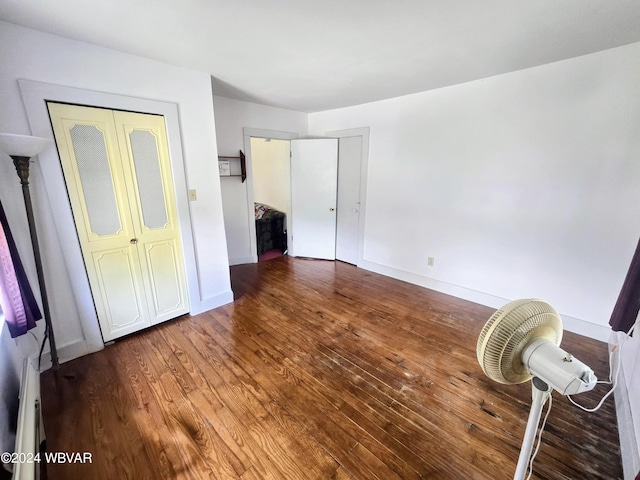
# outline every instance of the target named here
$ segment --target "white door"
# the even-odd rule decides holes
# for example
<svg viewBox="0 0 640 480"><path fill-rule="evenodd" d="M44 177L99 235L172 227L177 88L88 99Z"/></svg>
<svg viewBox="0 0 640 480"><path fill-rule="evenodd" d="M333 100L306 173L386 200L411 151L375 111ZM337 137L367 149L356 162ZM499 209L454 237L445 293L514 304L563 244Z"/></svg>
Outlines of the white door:
<svg viewBox="0 0 640 480"><path fill-rule="evenodd" d="M358 261L358 238L360 215L360 193L362 146L362 136L339 138L338 188L336 247L336 259L356 265Z"/></svg>
<svg viewBox="0 0 640 480"><path fill-rule="evenodd" d="M336 220L338 145L337 139L297 139L291 141L291 213L289 254L293 256L335 260L336 248Z"/></svg>
<svg viewBox="0 0 640 480"><path fill-rule="evenodd" d="M138 114L95 108L50 103L48 106L89 281L104 341L112 340L188 312L188 302L181 244L171 176L164 120L162 116Z"/></svg>

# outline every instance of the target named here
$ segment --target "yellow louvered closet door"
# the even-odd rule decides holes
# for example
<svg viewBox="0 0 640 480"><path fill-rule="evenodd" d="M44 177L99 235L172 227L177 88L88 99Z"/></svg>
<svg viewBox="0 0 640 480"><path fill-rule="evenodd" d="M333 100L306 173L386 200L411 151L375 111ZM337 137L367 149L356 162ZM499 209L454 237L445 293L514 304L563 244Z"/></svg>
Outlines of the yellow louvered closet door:
<svg viewBox="0 0 640 480"><path fill-rule="evenodd" d="M163 116L116 111L106 109L49 103L48 107L95 306L104 340L109 341L186 313L189 309L183 258L164 120Z"/></svg>

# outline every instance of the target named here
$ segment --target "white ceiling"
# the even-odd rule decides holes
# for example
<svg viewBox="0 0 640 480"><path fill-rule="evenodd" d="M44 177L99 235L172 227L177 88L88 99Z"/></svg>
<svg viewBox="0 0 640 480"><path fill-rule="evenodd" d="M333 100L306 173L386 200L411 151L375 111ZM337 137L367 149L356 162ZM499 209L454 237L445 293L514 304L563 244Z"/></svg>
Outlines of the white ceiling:
<svg viewBox="0 0 640 480"><path fill-rule="evenodd" d="M208 73L213 77L214 94L301 111L313 112L409 94L535 66L640 41L640 0L232 0L0 0L0 19L35 29Z"/></svg>

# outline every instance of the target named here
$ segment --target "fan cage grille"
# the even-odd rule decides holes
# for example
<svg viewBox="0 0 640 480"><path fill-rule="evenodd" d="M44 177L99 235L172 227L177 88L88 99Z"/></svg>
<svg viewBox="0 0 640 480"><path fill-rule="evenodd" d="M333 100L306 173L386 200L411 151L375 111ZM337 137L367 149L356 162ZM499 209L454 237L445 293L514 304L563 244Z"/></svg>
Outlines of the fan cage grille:
<svg viewBox="0 0 640 480"><path fill-rule="evenodd" d="M560 344L562 337L562 322L559 315L552 306L542 300L532 299L524 299L510 302L498 310L492 315L483 328L478 339L477 350L477 355L479 363L486 375L493 380L505 384L521 383L530 379L531 375L527 370L521 359L523 350L535 338L546 338L556 345Z"/></svg>

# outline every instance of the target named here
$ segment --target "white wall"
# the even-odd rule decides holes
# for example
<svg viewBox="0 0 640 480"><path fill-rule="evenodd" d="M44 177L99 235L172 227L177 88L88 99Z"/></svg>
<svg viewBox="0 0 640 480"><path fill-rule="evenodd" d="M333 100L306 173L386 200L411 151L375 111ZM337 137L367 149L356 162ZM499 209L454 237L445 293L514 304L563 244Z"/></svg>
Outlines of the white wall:
<svg viewBox="0 0 640 480"><path fill-rule="evenodd" d="M252 245L250 218L249 212L253 212L252 197L253 177L250 152L248 152L243 140L243 129L247 128L294 133L304 137L307 132L307 114L218 96L214 96L214 107L216 118L216 134L220 155L237 156L240 149L246 152L248 165L247 180L244 184L238 177L221 178L223 204L229 263L234 264L257 262L256 250Z"/></svg>
<svg viewBox="0 0 640 480"><path fill-rule="evenodd" d="M496 307L510 299L536 297L549 301L565 318L565 328L608 341L608 321L640 233L640 187L640 43L586 56L463 84L399 98L309 115L309 133L316 136L328 131L369 125L371 129L364 252L365 267ZM435 257L435 267L427 267L428 256Z"/></svg>
<svg viewBox="0 0 640 480"><path fill-rule="evenodd" d="M195 254L195 282L190 283L191 312L196 313L232 301L225 239L219 178L217 172L215 126L209 75L188 70L0 22L0 131L23 134L31 133L25 108L18 85L18 78L129 97L162 101L177 105L187 186L198 190L198 200L189 204L192 236L191 247ZM71 287L70 276L84 275L83 271L68 270L58 238L55 218L48 202L40 169L37 165L32 170L32 190L40 234L56 338L64 361L64 348L83 343L85 338L74 292ZM35 283L36 278L28 241L29 236L17 176L5 157L0 164L0 193L30 278ZM64 190L53 194L64 197ZM181 223L190 220L181 216Z"/></svg>
<svg viewBox="0 0 640 480"><path fill-rule="evenodd" d="M251 138L254 202L264 203L288 215L289 214L291 185L290 160L290 141L273 139Z"/></svg>
<svg viewBox="0 0 640 480"><path fill-rule="evenodd" d="M309 115L309 132L313 135L365 125L371 126L363 267L495 307L515 298L538 297L549 301L562 314L566 329L605 341L610 337L608 322L640 234L640 57L640 42L578 58L420 94ZM626 479L634 478L640 466L640 354L638 334L624 348L620 388L615 394ZM427 256L435 256L435 267L426 266Z"/></svg>

